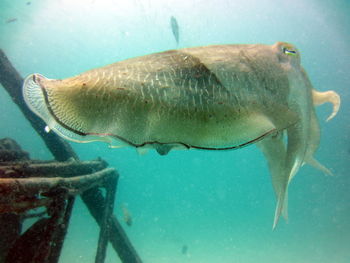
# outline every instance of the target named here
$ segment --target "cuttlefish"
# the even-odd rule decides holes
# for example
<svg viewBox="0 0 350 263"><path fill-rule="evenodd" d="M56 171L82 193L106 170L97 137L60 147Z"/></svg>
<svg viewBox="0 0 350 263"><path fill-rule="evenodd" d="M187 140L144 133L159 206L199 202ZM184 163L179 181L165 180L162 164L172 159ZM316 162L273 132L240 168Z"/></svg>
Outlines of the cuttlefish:
<svg viewBox="0 0 350 263"><path fill-rule="evenodd" d="M337 114L340 104L340 97L334 91L320 92L315 90L301 64L299 51L290 43L278 42L273 45L254 44L232 45L218 45L172 50L125 60L100 68L94 69L67 79L49 79L39 74L32 74L25 79L23 87L24 98L29 108L47 123L47 131L52 130L66 139L77 142L106 141L113 147L132 146L142 151L153 147L161 156L175 149L195 149L218 150L236 149L256 143L267 159L277 200L273 226L275 227L281 214L287 217L287 199L288 184L305 162L331 175L330 171L312 157L319 146L320 130L314 107L325 102L333 103L333 112L328 119L332 118Z"/></svg>

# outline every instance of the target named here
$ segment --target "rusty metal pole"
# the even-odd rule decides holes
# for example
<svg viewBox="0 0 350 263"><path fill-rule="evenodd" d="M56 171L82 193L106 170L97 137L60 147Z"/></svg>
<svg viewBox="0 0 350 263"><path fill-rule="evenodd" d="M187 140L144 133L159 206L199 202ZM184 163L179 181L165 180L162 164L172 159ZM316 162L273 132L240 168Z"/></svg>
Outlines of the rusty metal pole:
<svg viewBox="0 0 350 263"><path fill-rule="evenodd" d="M63 246L64 239L66 235L74 203L75 199L75 197L73 196L69 196L67 202L66 208L62 224L59 225L53 240L54 245L51 249L51 251L50 255L48 259L48 262L53 263L55 263L59 261L60 254Z"/></svg>
<svg viewBox="0 0 350 263"><path fill-rule="evenodd" d="M71 158L78 160L79 159L77 155L68 143L52 132L48 133L45 132L45 123L33 113L29 110L24 101L22 94L22 89L23 79L11 63L3 51L0 48L0 82L13 100L18 106L24 115L31 124L36 132L41 136L49 150L57 161L65 161ZM138 263L142 262L138 255L115 216L114 215L109 219L111 222L109 232L109 240L122 261L126 263ZM82 199L95 219L101 227L101 214L103 214L103 209L105 201L98 188L90 189L81 195ZM98 197L97 200L90 197Z"/></svg>
<svg viewBox="0 0 350 263"><path fill-rule="evenodd" d="M106 192L104 212L102 218L101 217L100 229L100 233L98 242L98 246L95 261L95 263L103 263L105 259L107 246L108 241L109 237L110 222L109 219L113 213L114 203L116 191L118 177L111 177L105 184Z"/></svg>

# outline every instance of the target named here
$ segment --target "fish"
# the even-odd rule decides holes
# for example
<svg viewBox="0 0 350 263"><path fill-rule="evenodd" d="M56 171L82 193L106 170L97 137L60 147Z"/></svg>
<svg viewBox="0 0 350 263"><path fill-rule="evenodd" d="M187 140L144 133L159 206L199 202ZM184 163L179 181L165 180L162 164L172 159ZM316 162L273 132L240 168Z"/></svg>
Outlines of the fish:
<svg viewBox="0 0 350 263"><path fill-rule="evenodd" d="M162 156L173 150L189 149L220 150L237 149L254 144L262 151L267 161L277 201L273 223L274 230L281 215L287 220L288 185L305 162L330 175L331 171L321 164L313 157L320 143L320 129L315 110L316 106L328 102L333 104L333 110L328 120L332 119L338 112L340 105L340 96L332 90L322 92L314 89L302 65L299 51L294 45L284 42L277 42L273 45L259 44L235 44L194 47L161 52L124 60L65 79L50 79L38 74L31 74L23 82L23 97L29 108L45 122L50 130L71 141L83 143L98 141L107 142L111 148L130 146L135 147L140 152L154 149Z"/></svg>
<svg viewBox="0 0 350 263"><path fill-rule="evenodd" d="M174 16L171 16L170 20L170 24L174 38L175 38L177 45L179 44L179 26L177 20Z"/></svg>
<svg viewBox="0 0 350 263"><path fill-rule="evenodd" d="M181 249L181 253L184 255L187 255L188 250L188 246L187 245L183 245Z"/></svg>
<svg viewBox="0 0 350 263"><path fill-rule="evenodd" d="M8 23L12 23L17 21L19 19L15 18L12 18L8 19L4 22Z"/></svg>

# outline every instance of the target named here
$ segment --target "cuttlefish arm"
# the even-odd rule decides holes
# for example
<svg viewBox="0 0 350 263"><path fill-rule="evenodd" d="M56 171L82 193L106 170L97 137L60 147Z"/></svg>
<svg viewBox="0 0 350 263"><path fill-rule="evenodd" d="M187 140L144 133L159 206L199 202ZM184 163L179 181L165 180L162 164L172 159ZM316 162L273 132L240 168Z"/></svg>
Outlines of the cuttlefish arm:
<svg viewBox="0 0 350 263"><path fill-rule="evenodd" d="M288 139L287 148L283 140L283 132L280 132L257 143L257 145L263 153L267 161L277 201L274 218L273 229L275 229L281 215L287 220L288 218L288 186L291 180L295 175L304 161L305 151L305 147L302 146L303 142L301 134L303 132L299 122L298 124L293 125L287 129Z"/></svg>
<svg viewBox="0 0 350 263"><path fill-rule="evenodd" d="M257 145L261 150L267 160L271 176L273 186L276 196L277 201L274 218L273 229L275 229L281 215L287 220L288 218L288 186L290 182L304 162L306 157L306 149L305 138L303 128L301 124L297 123L287 128L287 148L283 141L282 131L276 136L269 137L257 143Z"/></svg>
<svg viewBox="0 0 350 263"><path fill-rule="evenodd" d="M262 151L267 159L274 189L276 194L277 202L274 219L273 230L276 226L280 217L281 213L287 221L288 214L288 185L299 169L305 162L317 169L329 175L334 175L331 171L316 160L313 156L319 146L320 138L320 129L315 110L313 106L320 105L329 102L333 104L333 109L332 114L326 119L328 121L335 117L340 107L340 97L336 92L332 91L321 92L314 90L305 72L302 70L300 76L293 78L298 82L294 82L295 86L299 85L303 86L304 90L303 96L304 100L300 100L297 104L295 110L300 113L300 120L295 124L287 128L287 147L283 144L282 135L268 138L258 143L258 146ZM296 92L295 95L301 94ZM313 101L310 103L310 98ZM311 91L311 94L307 91Z"/></svg>
<svg viewBox="0 0 350 263"><path fill-rule="evenodd" d="M340 97L335 91L331 90L330 91L320 92L314 89L312 89L312 94L313 102L315 106L321 105L328 102L333 104L333 110L331 114L327 119L326 121L328 121L335 117L336 115L339 110L341 102Z"/></svg>
<svg viewBox="0 0 350 263"><path fill-rule="evenodd" d="M317 149L319 145L320 139L320 129L318 120L314 110L311 112L310 125L310 130L309 143L305 159L305 163L306 163L323 172L326 174L333 176L334 174L326 167L317 161L313 156ZM320 92L312 88L312 98L314 106L321 105L328 102L333 104L333 111L327 119L326 121L328 121L335 117L339 110L341 102L340 96L334 91L330 90L331 91Z"/></svg>
<svg viewBox="0 0 350 263"><path fill-rule="evenodd" d="M289 180L289 174L284 171L285 165L286 152L286 148L283 140L282 131L274 135L264 139L256 144L263 153L267 161L269 169L271 176L273 188L276 196L277 202L274 219L273 228L275 228L281 213L287 221L287 192Z"/></svg>
<svg viewBox="0 0 350 263"><path fill-rule="evenodd" d="M328 168L323 165L318 161L313 156L317 149L319 145L320 141L320 128L315 111L314 110L311 112L310 125L310 134L308 144L308 146L305 158L305 163L306 163L319 170L325 173L325 174L333 176L334 175Z"/></svg>

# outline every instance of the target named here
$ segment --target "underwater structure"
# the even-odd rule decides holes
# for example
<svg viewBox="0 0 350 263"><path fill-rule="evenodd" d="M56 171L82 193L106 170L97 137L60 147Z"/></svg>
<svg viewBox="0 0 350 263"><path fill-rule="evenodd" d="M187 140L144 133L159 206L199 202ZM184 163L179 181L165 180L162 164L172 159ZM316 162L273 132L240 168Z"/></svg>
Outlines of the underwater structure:
<svg viewBox="0 0 350 263"><path fill-rule="evenodd" d="M118 172L113 168L107 168L108 164L101 159L90 161L80 161L77 155L70 146L55 134L44 132L45 124L26 108L22 95L21 88L23 80L1 49L0 52L0 82L34 128L42 138L54 157L55 161L45 161L31 160L28 153L22 150L16 142L8 138L0 140L0 263L9 262L13 263L28 262L42 263L47 262L58 262L76 196L79 195L100 227L100 231L95 262L102 263L105 259L108 240L123 262L141 262L140 258L113 213L114 202L118 179ZM36 222L25 231L22 231L23 221L30 218L37 218ZM100 187L105 188L105 196L101 192ZM32 208L39 208L39 212L32 212Z"/></svg>

